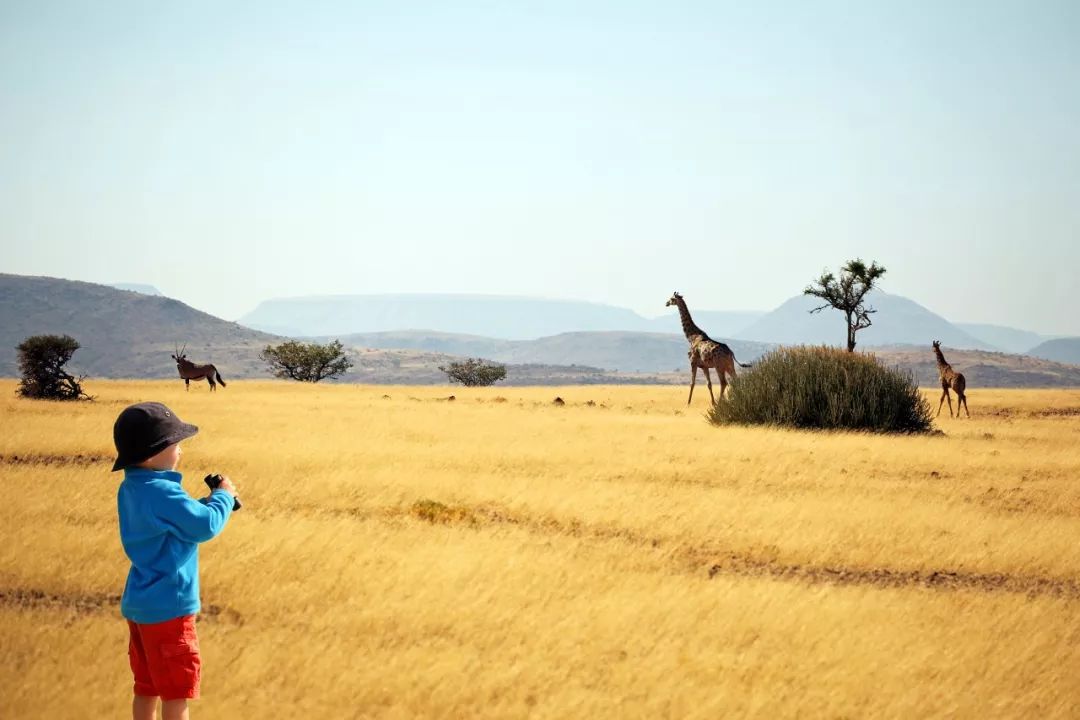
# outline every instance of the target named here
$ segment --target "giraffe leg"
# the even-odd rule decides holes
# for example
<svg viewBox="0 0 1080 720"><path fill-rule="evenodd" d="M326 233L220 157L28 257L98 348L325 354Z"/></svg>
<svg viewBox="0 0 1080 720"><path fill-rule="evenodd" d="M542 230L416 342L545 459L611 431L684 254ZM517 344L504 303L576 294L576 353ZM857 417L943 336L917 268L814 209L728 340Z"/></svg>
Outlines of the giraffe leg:
<svg viewBox="0 0 1080 720"><path fill-rule="evenodd" d="M951 393L950 395L947 389L946 392L946 400L947 398L950 413L950 417L953 417L953 408L951 400Z"/></svg>
<svg viewBox="0 0 1080 720"><path fill-rule="evenodd" d="M216 390L216 385L211 375L207 375L206 378L209 384L211 392Z"/></svg>
<svg viewBox="0 0 1080 720"><path fill-rule="evenodd" d="M962 403L965 411L966 417L970 419L970 414L967 403L966 394L958 396L957 417L959 417L960 404Z"/></svg>
<svg viewBox="0 0 1080 720"><path fill-rule="evenodd" d="M728 384L725 372L719 371L718 372L720 384L720 396L722 400L725 398L725 391Z"/></svg>
<svg viewBox="0 0 1080 720"><path fill-rule="evenodd" d="M184 379L185 383L185 387L186 391L190 391L190 379L186 378Z"/></svg>
<svg viewBox="0 0 1080 720"><path fill-rule="evenodd" d="M687 404L690 405L692 398L694 388L696 381L697 371L698 369L696 365L692 365L692 377L689 395Z"/></svg>
<svg viewBox="0 0 1080 720"><path fill-rule="evenodd" d="M945 389L943 389L943 392L939 401L939 405L936 416L940 416L941 409L945 399L949 392ZM951 407L951 401L950 403L950 409Z"/></svg>
<svg viewBox="0 0 1080 720"><path fill-rule="evenodd" d="M712 402L715 406L716 401L713 391L709 368L705 367L703 369L705 377L707 381L709 391Z"/></svg>

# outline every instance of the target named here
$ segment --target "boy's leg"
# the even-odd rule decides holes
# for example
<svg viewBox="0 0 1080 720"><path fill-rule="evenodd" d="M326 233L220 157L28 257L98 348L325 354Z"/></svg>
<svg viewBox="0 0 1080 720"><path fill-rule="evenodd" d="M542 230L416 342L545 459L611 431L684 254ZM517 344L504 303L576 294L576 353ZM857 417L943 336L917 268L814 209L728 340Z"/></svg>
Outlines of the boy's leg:
<svg viewBox="0 0 1080 720"><path fill-rule="evenodd" d="M134 679L133 692L132 712L133 720L154 720L158 700L157 691L153 683L139 627L136 623L128 621L129 633L129 660Z"/></svg>
<svg viewBox="0 0 1080 720"><path fill-rule="evenodd" d="M186 700L198 698L201 672L201 664L194 616L189 615L158 623L139 626L154 686L163 703L163 710L167 710L166 717L186 717Z"/></svg>
<svg viewBox="0 0 1080 720"><path fill-rule="evenodd" d="M158 698L156 697L133 695L132 712L133 720L155 720Z"/></svg>
<svg viewBox="0 0 1080 720"><path fill-rule="evenodd" d="M162 702L162 716L163 720L189 720L189 715L186 698L177 700L168 700Z"/></svg>

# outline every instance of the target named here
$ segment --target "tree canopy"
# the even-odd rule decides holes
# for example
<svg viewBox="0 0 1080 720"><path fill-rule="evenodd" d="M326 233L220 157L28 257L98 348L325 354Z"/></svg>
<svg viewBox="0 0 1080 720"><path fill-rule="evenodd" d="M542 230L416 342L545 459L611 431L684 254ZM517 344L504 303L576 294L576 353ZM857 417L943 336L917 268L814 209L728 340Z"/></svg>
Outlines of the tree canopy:
<svg viewBox="0 0 1080 720"><path fill-rule="evenodd" d="M346 372L353 364L346 356L341 341L335 340L325 344L290 341L274 346L267 345L260 354L261 359L266 362L275 377L315 383L325 379L332 379Z"/></svg>
<svg viewBox="0 0 1080 720"><path fill-rule="evenodd" d="M22 376L17 392L24 397L32 398L64 400L91 399L82 389L81 381L85 377L76 377L67 372L64 367L81 345L69 335L39 335L29 337L17 346L19 367Z"/></svg>
<svg viewBox="0 0 1080 720"><path fill-rule="evenodd" d="M847 350L852 353L856 344L856 332L872 325L870 315L877 311L864 305L864 301L867 294L874 288L876 283L885 273L887 269L872 262L869 266L857 258L842 266L839 277L825 270L820 277L804 289L804 294L820 298L825 303L809 312L816 313L829 307L837 309L845 314L847 330Z"/></svg>
<svg viewBox="0 0 1080 720"><path fill-rule="evenodd" d="M478 358L457 362L452 362L446 367L440 366L439 369L447 374L450 380L468 386L489 386L506 377L506 367L500 364L488 362Z"/></svg>

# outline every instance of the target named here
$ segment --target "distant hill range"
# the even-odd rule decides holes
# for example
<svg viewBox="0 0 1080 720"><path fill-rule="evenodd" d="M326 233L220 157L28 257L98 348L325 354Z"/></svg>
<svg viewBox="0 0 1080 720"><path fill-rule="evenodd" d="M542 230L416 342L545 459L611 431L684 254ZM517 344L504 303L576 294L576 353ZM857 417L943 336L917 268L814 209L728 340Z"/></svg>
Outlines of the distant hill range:
<svg viewBox="0 0 1080 720"><path fill-rule="evenodd" d="M49 278L0 274L0 375L16 376L16 345L29 335L52 333L73 335L82 345L71 363L74 370L95 377L160 378L177 377L171 357L174 344L188 344L188 356L196 362L215 362L225 378L270 377L258 354L265 345L281 342L283 337L247 328L196 310L177 300L88 283ZM344 341L356 366L342 380L349 382L421 384L446 382L438 367L461 357L482 357L508 364L508 384L684 383L688 375L685 340L679 332L677 316L649 320L674 325L671 332L635 331L589 331L561 332L532 339L510 339L442 331L397 330L392 332L326 334ZM963 350L958 342L983 343L971 335L949 335L950 324L911 301L884 295L878 303L877 330L907 316L907 331L943 340L949 360L975 386L1080 386L1080 365L1062 364L1061 360L1080 363L1080 338L1055 340L1038 345L1050 358L1023 357L986 350ZM889 363L914 371L923 384L936 385L936 367L925 338L909 345L872 347L869 342L859 344ZM706 318L721 319L726 315L697 312L694 318L716 338L729 343L741 362L751 362L775 344L732 337L714 330ZM742 336L770 325L782 329L803 320L817 321L795 304L758 317ZM830 336L842 333L842 320L833 311L821 332ZM809 333L802 342L820 343L819 337Z"/></svg>
<svg viewBox="0 0 1080 720"><path fill-rule="evenodd" d="M265 301L238 322L263 331L292 336L363 335L380 344L393 339L416 343L416 335L401 336L400 331L418 331L425 337L425 347L435 347L438 334L444 334L448 342L469 344L465 336L481 337L485 348L492 338L511 341L524 341L587 332L660 333L682 336L678 314L670 310L656 317L645 317L629 309L594 303L534 298L473 295L410 295L361 295L288 298ZM877 311L872 317L874 324L859 334L859 348L912 344L923 345L937 338L947 347L1022 353L1051 338L1024 330L985 324L955 324L906 297L875 291L867 299ZM832 308L811 315L809 311L818 305L817 299L798 294L771 311L716 311L694 307L693 298L687 298L695 322L713 337L756 343L843 345L845 339L842 319ZM658 311L667 298L657 300Z"/></svg>
<svg viewBox="0 0 1080 720"><path fill-rule="evenodd" d="M287 298L264 301L238 321L248 327L290 336L324 336L431 328L446 333L500 338L510 340L526 340L572 332L613 331L681 333L681 326L677 313L669 311L657 317L646 318L630 309L588 302L532 298L476 295L404 294L400 295L363 295ZM750 311L703 311L695 314L695 320L717 337L733 336L763 314ZM657 311L663 311L666 296L657 297Z"/></svg>
<svg viewBox="0 0 1080 720"><path fill-rule="evenodd" d="M1070 338L1060 338L1046 341L1028 351L1030 355L1061 363L1080 364L1080 336Z"/></svg>
<svg viewBox="0 0 1080 720"><path fill-rule="evenodd" d="M515 341L430 331L400 331L396 332L345 335L337 337L344 343L357 348L410 349L444 353L450 355L485 358L505 363L588 366L633 373L682 372L688 368L687 354L688 344L682 335L609 331L564 333L532 340ZM756 358L772 346L762 343L730 341L729 344L739 361L748 362Z"/></svg>
<svg viewBox="0 0 1080 720"><path fill-rule="evenodd" d="M940 340L945 347L988 350L997 349L908 298L873 290L867 297L867 304L877 311L871 315L872 326L857 333L858 348L897 345L928 345L934 339ZM784 344L845 345L846 339L843 315L830 307L816 313L809 312L823 303L819 299L799 294L786 301L776 309L760 318L737 335L742 339Z"/></svg>
<svg viewBox="0 0 1080 720"><path fill-rule="evenodd" d="M999 350L1010 353L1027 353L1040 344L1053 338L1049 336L1029 331L1003 326L989 324L955 323L958 328L986 344Z"/></svg>

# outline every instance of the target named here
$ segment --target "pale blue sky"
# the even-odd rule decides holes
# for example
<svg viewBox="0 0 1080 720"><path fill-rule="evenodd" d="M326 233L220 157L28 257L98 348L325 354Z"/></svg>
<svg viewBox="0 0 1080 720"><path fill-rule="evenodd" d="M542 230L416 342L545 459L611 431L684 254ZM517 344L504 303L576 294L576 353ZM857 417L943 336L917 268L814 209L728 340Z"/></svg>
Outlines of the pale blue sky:
<svg viewBox="0 0 1080 720"><path fill-rule="evenodd" d="M822 269L858 255L887 265L884 289L910 297L953 320L1009 324L1044 332L1080 332L1080 2L536 2L61 3L0 1L0 271L108 282L145 282L202 309L233 320L269 296L399 292L467 292L576 298L622 305L656 316L676 288L697 308L770 309L799 290Z"/></svg>

